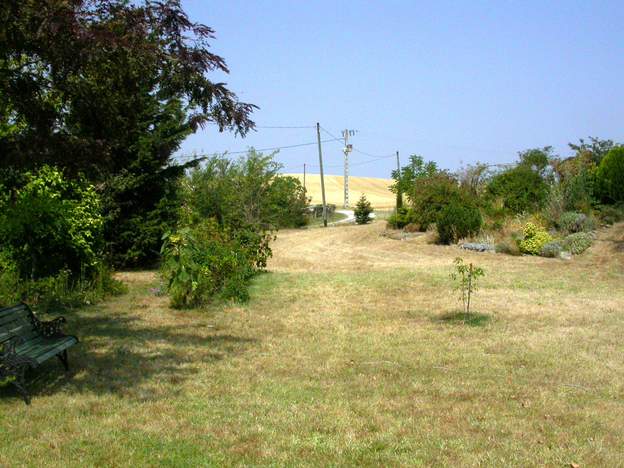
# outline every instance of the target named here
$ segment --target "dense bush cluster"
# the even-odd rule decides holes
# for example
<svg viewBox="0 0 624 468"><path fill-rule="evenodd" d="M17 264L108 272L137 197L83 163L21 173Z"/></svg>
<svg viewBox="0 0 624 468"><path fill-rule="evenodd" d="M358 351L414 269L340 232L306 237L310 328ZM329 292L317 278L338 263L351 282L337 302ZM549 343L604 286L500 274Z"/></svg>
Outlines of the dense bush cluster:
<svg viewBox="0 0 624 468"><path fill-rule="evenodd" d="M174 234L166 234L162 248L163 260L161 269L171 300L171 305L176 308L193 307L209 301L213 296L219 295L226 299L246 300L248 297L247 282L254 272L254 259L250 258L249 249L238 240L233 238L228 231L219 226L215 220L211 219L194 226L180 229Z"/></svg>
<svg viewBox="0 0 624 468"><path fill-rule="evenodd" d="M432 162L425 162L421 156L412 156L408 165L393 173L394 183L390 190L407 198L407 203L399 208L388 220L388 226L397 229L412 229L426 230L432 225L436 225L439 243L452 243L464 238L480 237L495 245L495 251L516 255L524 254L551 257L564 256L565 252L579 255L593 242L590 233L600 225L624 221L624 148L609 140L591 139L568 145L575 152L571 157L561 158L555 155L551 147L531 149L520 153L516 164L501 170L492 170L485 164L464 167L456 174L441 170Z"/></svg>
<svg viewBox="0 0 624 468"><path fill-rule="evenodd" d="M612 203L624 202L624 147L617 147L608 152L604 157L597 168L596 175L598 182L599 192L603 202Z"/></svg>
<svg viewBox="0 0 624 468"><path fill-rule="evenodd" d="M440 243L449 244L459 241L460 239L476 235L480 230L482 223L482 218L479 209L473 206L464 205L457 202L453 202L442 209L437 219L436 225Z"/></svg>
<svg viewBox="0 0 624 468"><path fill-rule="evenodd" d="M254 125L250 118L255 106L242 102L222 83L209 79L212 72L228 72L225 61L209 49L215 34L208 26L191 21L178 0L130 1L123 0L54 2L47 6L40 3L9 0L2 5L0 108L0 236L3 257L0 290L20 292L0 299L6 303L18 298L41 303L45 295L56 297L59 290L69 297L75 291L95 290L111 281L106 265L117 267L148 267L158 263L163 233L177 228L182 198L180 182L186 170L198 164L199 158L180 163L173 156L186 137L209 122L244 136ZM280 195L271 202L279 224L301 222L296 213L285 212ZM280 191L302 198L288 187ZM294 205L288 200L286 210ZM280 181L287 186L293 181Z"/></svg>
<svg viewBox="0 0 624 468"><path fill-rule="evenodd" d="M44 309L54 306L73 306L94 301L108 292L119 292L120 286L113 279L103 259L103 219L100 200L93 185L81 179L70 180L58 169L46 165L37 171L28 171L18 175L4 172L0 186L4 188L0 202L0 305L6 305L25 300Z"/></svg>
<svg viewBox="0 0 624 468"><path fill-rule="evenodd" d="M403 206L404 207L397 208L396 212L389 216L387 220L388 225L395 229L401 229L411 224L416 226L417 222L417 214L412 208L408 208ZM420 229L420 226L417 227Z"/></svg>
<svg viewBox="0 0 624 468"><path fill-rule="evenodd" d="M20 175L20 184L12 183L11 189L3 191L3 199L0 203L0 243L6 255L14 261L20 277L36 279L55 274L65 268L75 272L84 271L88 272L97 266L102 254L103 242L103 218L101 213L100 200L93 186L81 180L69 180L60 170L44 165L38 172L29 171Z"/></svg>
<svg viewBox="0 0 624 468"><path fill-rule="evenodd" d="M304 190L297 179L277 175L279 165L274 162L273 155L265 156L252 150L246 156L234 161L222 156L216 156L208 159L203 166L194 169L182 182L182 196L183 202L178 229L165 235L162 250L162 274L173 307L191 307L203 304L215 297L226 299L247 300L249 280L255 273L264 269L272 252L269 244L272 238L272 232L281 227L300 226L305 220L307 201Z"/></svg>

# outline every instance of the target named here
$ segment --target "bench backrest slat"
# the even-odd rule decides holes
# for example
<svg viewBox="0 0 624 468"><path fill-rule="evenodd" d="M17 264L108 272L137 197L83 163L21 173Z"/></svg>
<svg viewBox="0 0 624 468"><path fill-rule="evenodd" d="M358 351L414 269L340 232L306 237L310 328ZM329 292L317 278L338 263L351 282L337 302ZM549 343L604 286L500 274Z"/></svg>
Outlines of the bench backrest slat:
<svg viewBox="0 0 624 468"><path fill-rule="evenodd" d="M20 304L15 306L0 309L0 345L15 336L20 336L26 341L34 338L40 334L32 326L32 313L25 304Z"/></svg>
<svg viewBox="0 0 624 468"><path fill-rule="evenodd" d="M24 304L19 304L17 305L9 307L1 308L0 309L0 321L1 321L3 317L7 317L14 316L16 312L28 312L28 307Z"/></svg>

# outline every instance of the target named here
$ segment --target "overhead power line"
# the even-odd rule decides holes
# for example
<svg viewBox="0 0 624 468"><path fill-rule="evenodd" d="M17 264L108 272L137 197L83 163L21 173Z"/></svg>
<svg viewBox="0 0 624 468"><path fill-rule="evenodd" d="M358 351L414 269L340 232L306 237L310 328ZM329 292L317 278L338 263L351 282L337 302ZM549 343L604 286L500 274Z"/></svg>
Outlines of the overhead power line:
<svg viewBox="0 0 624 468"><path fill-rule="evenodd" d="M316 145L319 143L315 142L311 142L309 143L305 143L264 148L254 148L257 152L268 151L274 151L293 148ZM183 156L176 159L180 162L186 162L195 159L204 159L208 156L205 154L200 155L191 155ZM252 147L245 150L229 151L214 151L209 154L243 154L248 152ZM335 141L331 139L321 141L322 143L326 142Z"/></svg>
<svg viewBox="0 0 624 468"><path fill-rule="evenodd" d="M339 138L332 133L325 129L324 127L320 126L321 130L323 131L336 140L343 141L341 140L343 139Z"/></svg>
<svg viewBox="0 0 624 468"><path fill-rule="evenodd" d="M312 129L316 127L312 126L256 126L253 128L268 129Z"/></svg>

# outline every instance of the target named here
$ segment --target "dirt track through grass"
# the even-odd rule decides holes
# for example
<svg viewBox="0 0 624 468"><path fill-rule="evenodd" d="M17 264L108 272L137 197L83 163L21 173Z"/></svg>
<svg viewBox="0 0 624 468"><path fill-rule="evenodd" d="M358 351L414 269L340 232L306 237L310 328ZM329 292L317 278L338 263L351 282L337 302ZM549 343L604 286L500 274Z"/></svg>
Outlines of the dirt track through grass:
<svg viewBox="0 0 624 468"><path fill-rule="evenodd" d="M250 303L243 305L214 305L198 311L172 311L165 298L154 296L149 289L157 284L154 272L123 273L131 288L128 295L70 314L68 327L82 337L82 344L71 354L74 375L62 377L55 362L35 374L33 406L25 407L12 391L0 389L0 465L157 465L423 465L560 466L624 466L624 424L624 289L624 225L600 233L596 246L572 261L467 253L453 247L430 246L421 239L398 241L381 237L384 224L280 232L268 273L255 278ZM457 303L448 278L452 260L458 254L485 267L487 273L473 305L482 319L471 325L456 319Z"/></svg>

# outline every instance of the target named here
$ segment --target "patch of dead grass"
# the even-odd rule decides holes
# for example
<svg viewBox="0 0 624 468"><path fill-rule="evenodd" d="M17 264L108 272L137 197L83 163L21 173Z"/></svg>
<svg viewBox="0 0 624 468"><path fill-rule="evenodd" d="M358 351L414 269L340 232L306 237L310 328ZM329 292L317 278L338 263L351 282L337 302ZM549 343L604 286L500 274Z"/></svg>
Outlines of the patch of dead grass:
<svg viewBox="0 0 624 468"><path fill-rule="evenodd" d="M252 287L252 300L247 304L214 304L200 311L171 311L166 298L150 294L157 281L155 272L121 272L130 292L99 306L82 309L70 315L67 329L77 333L83 343L69 352L73 373L65 378L54 361L32 375L33 405L27 408L12 391L0 388L0 465L260 465L542 465L621 466L624 428L624 350L621 339L624 329L623 253L619 250L624 224L600 232L594 247L571 261L472 253L455 248L382 238L383 222L370 225L282 232L275 245L269 273L257 276ZM490 319L472 328L449 318L459 307L447 274L456 255L483 266L487 272L473 303L474 310Z"/></svg>

